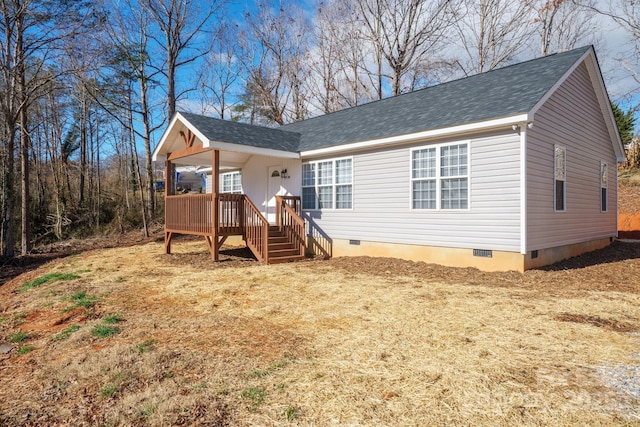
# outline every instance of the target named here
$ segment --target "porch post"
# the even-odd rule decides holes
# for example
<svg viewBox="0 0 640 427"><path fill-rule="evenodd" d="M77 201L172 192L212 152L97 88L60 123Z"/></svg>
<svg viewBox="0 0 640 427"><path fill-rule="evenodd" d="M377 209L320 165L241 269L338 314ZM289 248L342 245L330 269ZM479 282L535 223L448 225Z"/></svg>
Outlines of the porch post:
<svg viewBox="0 0 640 427"><path fill-rule="evenodd" d="M219 260L219 249L220 245L219 240L219 217L220 211L218 191L219 193L219 183L220 161L219 150L215 149L212 152L212 224L213 242L212 258L215 262Z"/></svg>
<svg viewBox="0 0 640 427"><path fill-rule="evenodd" d="M167 159L165 163L165 192L164 190L165 197L165 220L164 245L166 254L171 254L171 241L174 234L166 231L167 221L169 214L168 212L169 210L168 196L172 195L174 186L173 185L174 176L172 162Z"/></svg>

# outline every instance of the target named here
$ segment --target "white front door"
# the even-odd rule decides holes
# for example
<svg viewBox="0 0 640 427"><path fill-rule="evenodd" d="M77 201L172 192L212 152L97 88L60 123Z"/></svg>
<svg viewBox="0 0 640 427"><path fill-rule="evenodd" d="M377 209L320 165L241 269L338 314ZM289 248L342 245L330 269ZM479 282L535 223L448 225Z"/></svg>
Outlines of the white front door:
<svg viewBox="0 0 640 427"><path fill-rule="evenodd" d="M271 224L276 224L276 211L275 207L276 205L275 196L281 194L282 187L281 176L282 166L268 166L268 180L266 200L265 217Z"/></svg>

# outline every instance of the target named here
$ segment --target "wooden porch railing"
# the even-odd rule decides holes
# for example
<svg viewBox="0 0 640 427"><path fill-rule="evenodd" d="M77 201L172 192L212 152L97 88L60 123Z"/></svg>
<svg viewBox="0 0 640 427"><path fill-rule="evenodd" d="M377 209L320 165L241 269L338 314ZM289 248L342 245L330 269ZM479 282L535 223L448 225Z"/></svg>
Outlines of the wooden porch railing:
<svg viewBox="0 0 640 427"><path fill-rule="evenodd" d="M245 195L240 194L218 193L219 213L219 226L218 230L220 235L244 235L244 203Z"/></svg>
<svg viewBox="0 0 640 427"><path fill-rule="evenodd" d="M228 235L241 235L258 260L265 263L269 263L269 223L249 198L241 194L232 194L222 193L215 196L208 194L194 194L167 196L165 200L165 245L169 254L172 234L177 233L202 235L206 237L212 251L217 251ZM301 256L305 255L305 224L300 215L301 202L300 197L292 196L276 196L276 208L277 226L290 243L297 247ZM213 205L218 207L218 220L217 229L213 229ZM213 241L213 237L222 239Z"/></svg>
<svg viewBox="0 0 640 427"><path fill-rule="evenodd" d="M248 197L244 197L244 220L245 232L244 234L247 245L258 259L260 262L268 263L269 222L268 222Z"/></svg>
<svg viewBox="0 0 640 427"><path fill-rule="evenodd" d="M288 241L294 243L298 248L300 256L304 256L306 247L305 224L300 214L301 201L300 197L292 196L276 196L276 209L278 226L281 231L283 231Z"/></svg>
<svg viewBox="0 0 640 427"><path fill-rule="evenodd" d="M285 204L289 205L294 211L298 216L301 216L301 198L298 196L276 196L276 215L278 219L282 216L280 211Z"/></svg>
<svg viewBox="0 0 640 427"><path fill-rule="evenodd" d="M209 235L213 234L212 225L212 194L190 194L188 195L181 195L167 196L165 200L165 231L172 232L187 232L188 234Z"/></svg>

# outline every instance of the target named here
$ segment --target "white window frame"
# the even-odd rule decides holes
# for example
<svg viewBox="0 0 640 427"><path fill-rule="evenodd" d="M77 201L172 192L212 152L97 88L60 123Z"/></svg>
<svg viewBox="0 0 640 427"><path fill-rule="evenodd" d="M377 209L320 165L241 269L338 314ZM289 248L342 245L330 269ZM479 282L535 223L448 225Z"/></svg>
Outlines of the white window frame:
<svg viewBox="0 0 640 427"><path fill-rule="evenodd" d="M328 210L333 211L337 210L344 211L353 210L354 166L353 157L342 157L311 161L304 162L302 165L302 184L301 188L303 193L305 188L313 188L315 195L315 208L310 208L304 207L304 194L303 197L303 210L308 211L317 211ZM336 169L337 162L348 160L351 162L349 182L338 182L337 167ZM338 187L351 187L350 207L338 207L338 196L337 191ZM320 189L331 189L331 207L320 207ZM324 181L320 183L319 174L320 165L331 164L331 177L330 182ZM307 165L312 165L314 172L314 185L305 185L304 169Z"/></svg>
<svg viewBox="0 0 640 427"><path fill-rule="evenodd" d="M409 205L411 211L422 212L444 211L448 212L465 211L469 211L471 206L470 165L471 157L470 140L439 144L435 144L411 148L409 156L409 178L410 183L409 188ZM443 148L466 145L466 174L442 176L442 168L442 152ZM442 208L443 181L452 180L456 179L466 179L467 187L466 207L462 208ZM435 193L435 207L431 208L424 208L414 207L414 196L413 191L415 182L424 182L433 180L436 184ZM433 176L425 177L414 177L414 167L413 163L414 157L414 152L423 150L435 150L435 172Z"/></svg>
<svg viewBox="0 0 640 427"><path fill-rule="evenodd" d="M608 164L602 160L600 163L600 212L608 212Z"/></svg>
<svg viewBox="0 0 640 427"><path fill-rule="evenodd" d="M239 171L229 172L221 173L220 176L219 189L220 193L235 194L243 194L241 172ZM230 186L227 188L225 184L225 178L228 178L230 181Z"/></svg>
<svg viewBox="0 0 640 427"><path fill-rule="evenodd" d="M565 147L558 145L554 145L553 154L553 202L554 212L567 212L567 188L566 184L567 180L567 170L566 166L567 160L567 151ZM561 209L558 209L557 202L557 181L561 181L563 184L563 205ZM563 154L563 158L562 171L563 179L558 179L558 162L556 156L557 150L562 150Z"/></svg>

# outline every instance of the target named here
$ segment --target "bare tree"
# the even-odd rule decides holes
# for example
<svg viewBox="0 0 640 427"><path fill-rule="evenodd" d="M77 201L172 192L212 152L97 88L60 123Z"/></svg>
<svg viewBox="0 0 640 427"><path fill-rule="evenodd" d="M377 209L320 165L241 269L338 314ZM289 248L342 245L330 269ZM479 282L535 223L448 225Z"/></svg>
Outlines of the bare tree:
<svg viewBox="0 0 640 427"><path fill-rule="evenodd" d="M166 74L167 93L166 97L168 114L169 118L173 116L176 110L176 101L180 98L182 93L176 92L176 73L179 68L195 61L206 53L196 45L197 37L202 35L211 18L222 7L222 0L212 0L204 3L196 0L142 0L143 5L149 10L151 18L160 31L162 37L152 37L157 43L160 49L165 52L165 63L162 68ZM205 4L208 6L202 8L198 7ZM193 86L185 90L194 90Z"/></svg>
<svg viewBox="0 0 640 427"><path fill-rule="evenodd" d="M594 19L594 0L584 0L579 4L570 0L542 0L534 5L537 15L534 20L540 37L540 54L544 56L556 52L572 49L581 41L590 40L592 42L597 29Z"/></svg>
<svg viewBox="0 0 640 427"><path fill-rule="evenodd" d="M211 44L201 66L200 77L202 81L202 95L204 103L203 112L212 107L221 119L229 118L229 110L233 108L234 89L240 80L240 69L237 56L239 49L237 25L231 24L225 21L221 23L217 36L212 38Z"/></svg>
<svg viewBox="0 0 640 427"><path fill-rule="evenodd" d="M357 7L348 0L334 0L318 3L313 35L314 45L310 52L308 60L310 75L307 84L309 95L309 101L314 109L326 113L361 104L377 97L381 92L381 81L376 77L371 79L374 73L368 71L368 58L373 56L372 44L369 39L363 36L363 27L357 17ZM376 68L382 63L376 60Z"/></svg>
<svg viewBox="0 0 640 427"><path fill-rule="evenodd" d="M383 57L390 71L392 95L397 95L401 93L404 75L419 63L437 55L439 48L456 17L451 8L452 0L356 0L362 22L376 48L376 53ZM380 84L378 97L383 97ZM379 65L378 74L383 74Z"/></svg>
<svg viewBox="0 0 640 427"><path fill-rule="evenodd" d="M254 13L247 12L245 16L245 27L242 32L241 40L242 44L241 63L246 75L245 90L248 95L245 99L259 103L257 110L270 122L280 124L303 119L308 116L305 87L305 80L308 73L305 59L308 54L308 36L310 29L304 11L289 3L273 0L258 5L258 11Z"/></svg>
<svg viewBox="0 0 640 427"><path fill-rule="evenodd" d="M533 8L528 1L490 0L463 0L456 12L459 16L455 26L459 39L460 51L465 53L465 57L456 62L465 75L484 72L509 63L520 53L525 49L535 30L532 24L533 14Z"/></svg>

